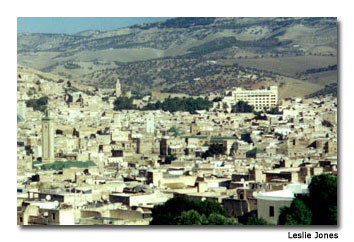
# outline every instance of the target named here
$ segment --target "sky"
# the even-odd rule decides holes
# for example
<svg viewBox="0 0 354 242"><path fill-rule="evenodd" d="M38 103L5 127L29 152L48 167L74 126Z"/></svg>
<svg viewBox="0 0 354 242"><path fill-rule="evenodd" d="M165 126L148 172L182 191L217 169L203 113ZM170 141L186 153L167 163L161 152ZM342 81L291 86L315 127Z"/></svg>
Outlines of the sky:
<svg viewBox="0 0 354 242"><path fill-rule="evenodd" d="M71 34L86 30L97 30L104 31L116 29L142 23L148 23L161 21L169 18L164 17L111 17L113 18L105 17L17 17L17 33L60 33Z"/></svg>

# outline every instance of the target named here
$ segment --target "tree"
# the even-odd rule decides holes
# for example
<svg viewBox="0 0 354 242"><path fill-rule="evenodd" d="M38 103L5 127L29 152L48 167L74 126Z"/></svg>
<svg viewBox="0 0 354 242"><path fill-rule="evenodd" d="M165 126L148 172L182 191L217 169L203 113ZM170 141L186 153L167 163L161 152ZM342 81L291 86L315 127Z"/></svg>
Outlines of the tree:
<svg viewBox="0 0 354 242"><path fill-rule="evenodd" d="M275 114L275 115L279 114L283 114L283 112L279 110L279 109L277 106L272 108L268 111L266 112L269 114Z"/></svg>
<svg viewBox="0 0 354 242"><path fill-rule="evenodd" d="M246 223L246 225L272 225L270 224L265 220L262 218L258 218L255 214L250 217L248 219Z"/></svg>
<svg viewBox="0 0 354 242"><path fill-rule="evenodd" d="M123 97L117 97L113 104L114 104L114 109L115 111L128 110L134 109L138 108L133 104L133 98Z"/></svg>
<svg viewBox="0 0 354 242"><path fill-rule="evenodd" d="M231 112L234 113L249 113L253 112L254 108L253 106L248 104L248 103L243 101L239 101L237 104L232 106Z"/></svg>
<svg viewBox="0 0 354 242"><path fill-rule="evenodd" d="M309 186L309 190L310 194L309 199L310 206L313 213L313 219L312 224L319 225L337 225L337 177L325 174L313 177Z"/></svg>
<svg viewBox="0 0 354 242"><path fill-rule="evenodd" d="M172 112L181 111L194 112L197 110L207 110L212 107L213 103L206 98L179 98L175 97L177 98L170 98L166 99L162 102L159 101L155 103L150 103L143 108L146 110L156 110L160 109L166 111Z"/></svg>
<svg viewBox="0 0 354 242"><path fill-rule="evenodd" d="M237 221L235 219L224 216L216 213L211 213L213 214L210 214L207 221L208 221L208 225L238 225Z"/></svg>
<svg viewBox="0 0 354 242"><path fill-rule="evenodd" d="M212 143L209 147L207 151L202 155L202 158L213 157L215 155L217 155L224 154L226 150L226 147L223 146L223 144L216 143Z"/></svg>
<svg viewBox="0 0 354 242"><path fill-rule="evenodd" d="M168 200L166 203L159 205L155 205L152 210L152 214L153 220L149 223L152 225L175 225L184 223L188 224L193 222L198 223L198 221L205 221L205 219L198 217L204 215L206 219L212 214L218 214L222 216L226 217L226 211L219 203L212 201L204 200L206 201L196 201L188 199L184 197L176 197ZM217 219L212 217L211 220L215 222L212 223L216 223ZM196 211L194 212L185 213L192 210Z"/></svg>
<svg viewBox="0 0 354 242"><path fill-rule="evenodd" d="M285 207L281 209L281 213L278 220L278 224L287 225L310 225L312 221L312 212L302 199L295 199L292 203L290 207Z"/></svg>
<svg viewBox="0 0 354 242"><path fill-rule="evenodd" d="M206 216L203 214L204 215L200 215L197 211L193 210L188 210L190 211L183 211L181 215L177 218L179 226L180 225L204 225L208 224L208 220Z"/></svg>
<svg viewBox="0 0 354 242"><path fill-rule="evenodd" d="M224 216L217 213L214 213L210 214L207 218L205 214L201 214L194 210L190 210L188 211L183 211L181 215L181 216L178 217L178 224L181 225L238 225L237 221L235 219Z"/></svg>
<svg viewBox="0 0 354 242"><path fill-rule="evenodd" d="M323 126L331 128L332 126L333 128L333 125L330 121L326 120L323 120L322 123Z"/></svg>
<svg viewBox="0 0 354 242"><path fill-rule="evenodd" d="M172 164L170 163L178 158L174 155L167 155L165 158L165 164Z"/></svg>
<svg viewBox="0 0 354 242"><path fill-rule="evenodd" d="M309 186L309 196L300 196L294 199L290 207L288 208L282 208L278 223L288 225L306 225L310 224L315 225L337 225L337 177L326 174L323 174L318 176L314 176Z"/></svg>
<svg viewBox="0 0 354 242"><path fill-rule="evenodd" d="M222 98L220 97L216 97L211 101L214 102L218 102L222 101Z"/></svg>
<svg viewBox="0 0 354 242"><path fill-rule="evenodd" d="M27 107L31 107L35 110L43 112L46 110L48 102L48 97L45 96L38 99L31 99L26 101L26 105Z"/></svg>

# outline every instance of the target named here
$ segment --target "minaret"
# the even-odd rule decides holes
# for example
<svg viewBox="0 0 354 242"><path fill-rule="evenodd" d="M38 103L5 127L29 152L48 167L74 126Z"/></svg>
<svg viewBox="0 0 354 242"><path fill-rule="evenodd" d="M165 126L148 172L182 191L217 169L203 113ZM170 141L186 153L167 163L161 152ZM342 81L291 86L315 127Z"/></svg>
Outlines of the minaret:
<svg viewBox="0 0 354 242"><path fill-rule="evenodd" d="M20 114L23 119L27 118L26 117L26 104L25 99L23 94L20 94L19 97L18 102L17 113Z"/></svg>
<svg viewBox="0 0 354 242"><path fill-rule="evenodd" d="M119 79L117 79L116 84L116 92L115 90L116 97L120 97L122 93L121 91L121 87Z"/></svg>
<svg viewBox="0 0 354 242"><path fill-rule="evenodd" d="M47 109L45 112L45 118L42 119L42 162L45 163L50 163L54 162L54 126L52 117L51 119L50 111Z"/></svg>
<svg viewBox="0 0 354 242"><path fill-rule="evenodd" d="M151 112L147 115L146 122L146 132L149 133L154 133L154 125L155 127L154 121L154 117L152 113Z"/></svg>

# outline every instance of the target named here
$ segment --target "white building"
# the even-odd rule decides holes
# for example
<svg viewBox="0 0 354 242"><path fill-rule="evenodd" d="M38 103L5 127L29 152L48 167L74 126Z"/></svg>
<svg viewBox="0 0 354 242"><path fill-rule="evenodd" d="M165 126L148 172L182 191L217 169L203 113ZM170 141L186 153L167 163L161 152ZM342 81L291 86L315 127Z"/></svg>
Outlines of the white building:
<svg viewBox="0 0 354 242"><path fill-rule="evenodd" d="M255 111L260 111L264 109L264 108L269 109L276 106L278 102L278 87L276 86L272 86L266 89L250 90L246 90L242 88L237 88L231 92L231 97L233 98L228 98L234 102L233 104L235 104L241 101L247 102L248 104L254 106Z"/></svg>

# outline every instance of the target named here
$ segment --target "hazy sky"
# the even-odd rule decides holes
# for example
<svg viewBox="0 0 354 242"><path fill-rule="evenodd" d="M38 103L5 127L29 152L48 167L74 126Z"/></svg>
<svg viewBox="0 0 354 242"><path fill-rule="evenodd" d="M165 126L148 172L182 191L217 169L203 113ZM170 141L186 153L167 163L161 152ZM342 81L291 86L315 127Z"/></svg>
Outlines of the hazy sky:
<svg viewBox="0 0 354 242"><path fill-rule="evenodd" d="M168 19L164 17L123 17L119 18L115 17L110 18L108 17L76 17L33 17L17 17L17 33L64 33L69 34L76 33L81 31L90 29L103 31L110 30L142 23L148 23L160 21Z"/></svg>

